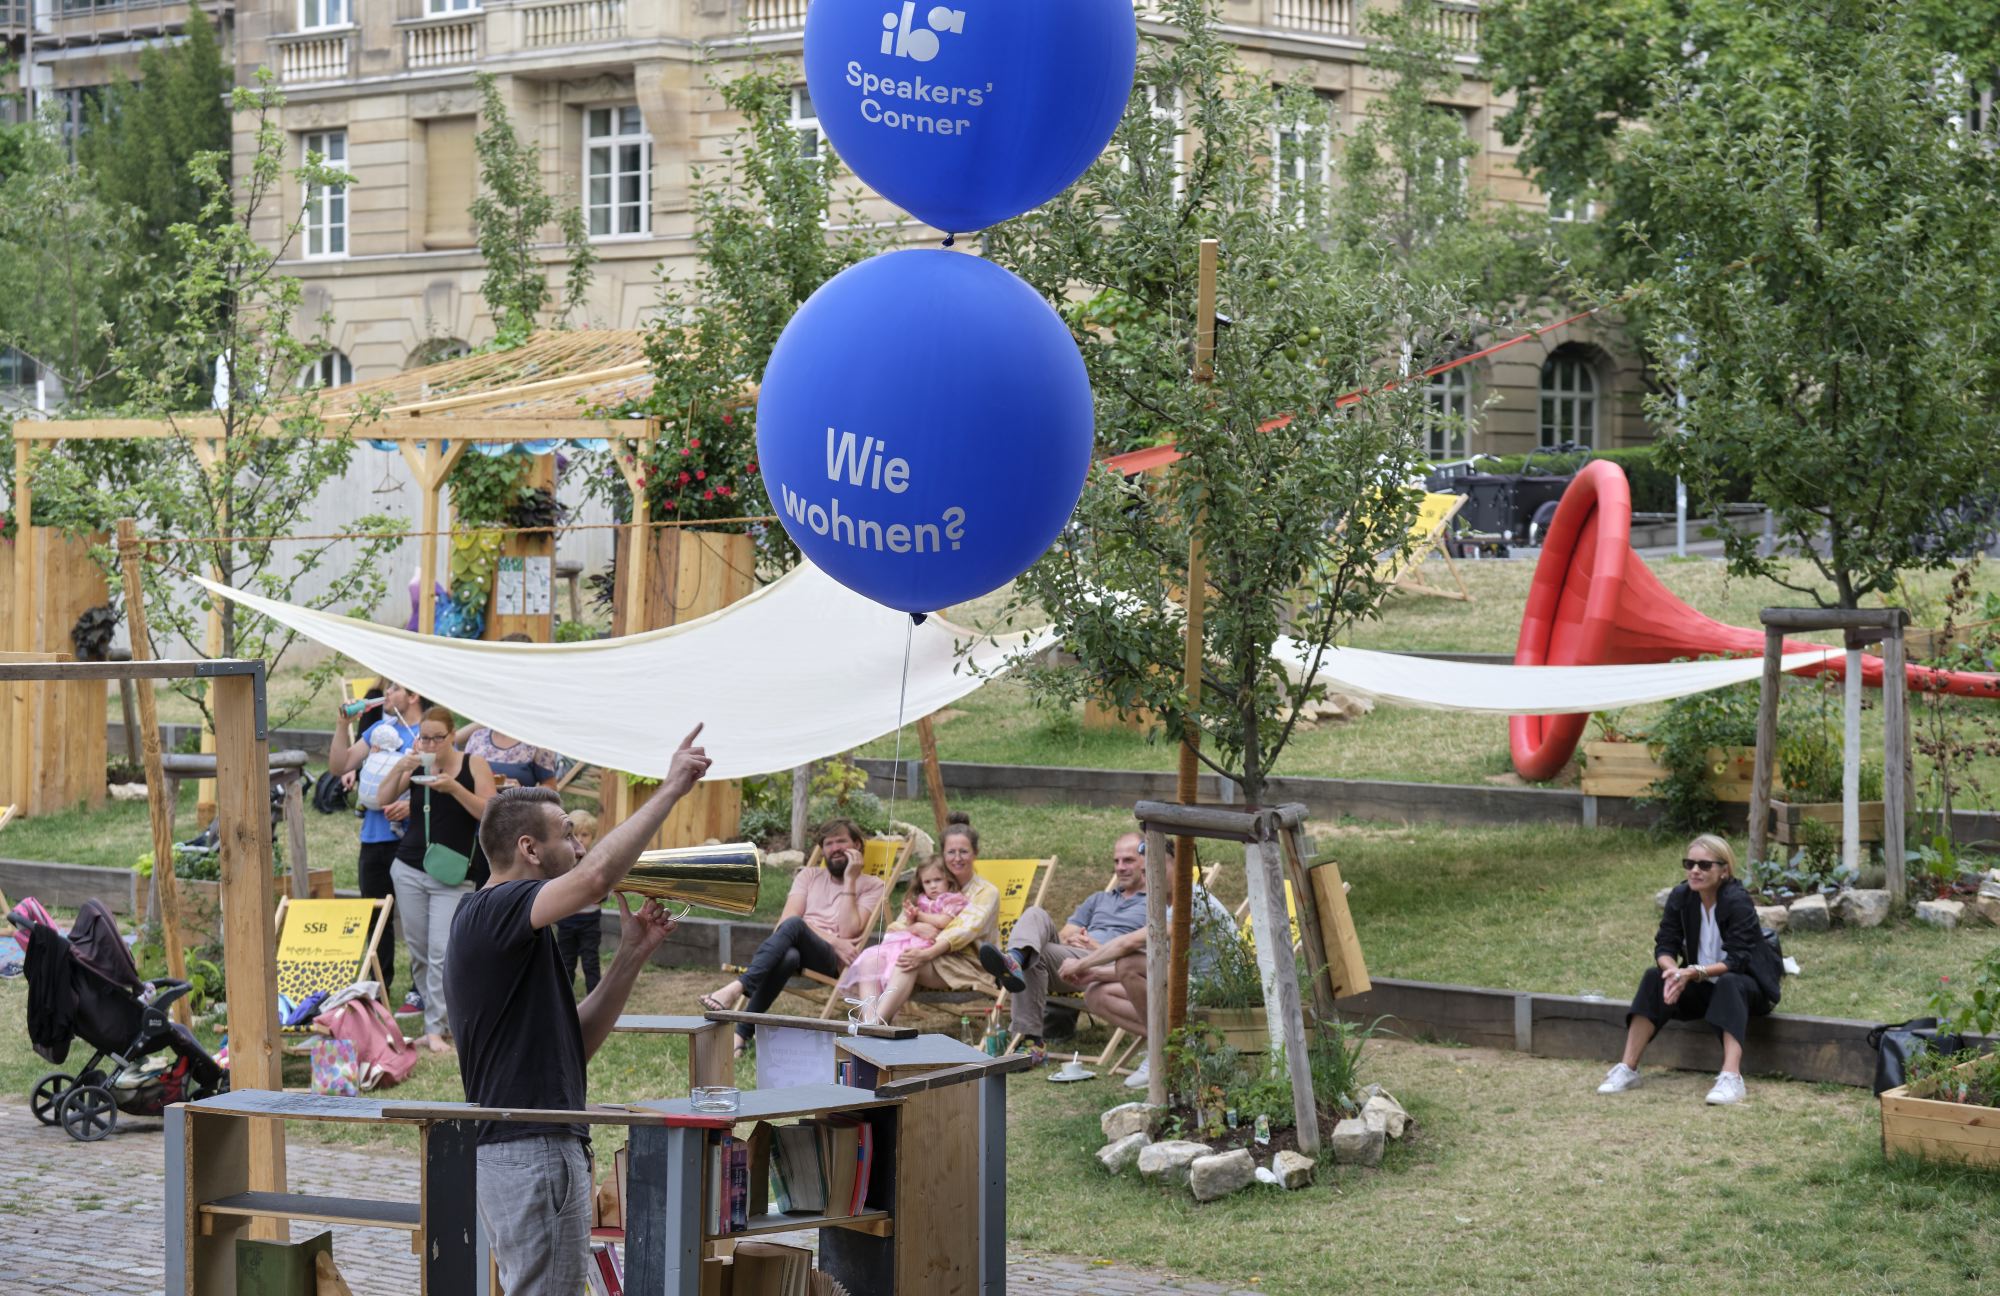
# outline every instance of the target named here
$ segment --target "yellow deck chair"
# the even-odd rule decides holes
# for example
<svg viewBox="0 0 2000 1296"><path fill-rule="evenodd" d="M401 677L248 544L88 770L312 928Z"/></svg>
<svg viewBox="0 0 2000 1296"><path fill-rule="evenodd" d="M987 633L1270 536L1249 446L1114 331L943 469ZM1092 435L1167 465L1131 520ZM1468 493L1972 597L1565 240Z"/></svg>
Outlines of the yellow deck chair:
<svg viewBox="0 0 2000 1296"><path fill-rule="evenodd" d="M1449 525L1468 501L1464 495L1427 492L1410 527L1411 547L1406 554L1391 557L1378 566L1378 577L1410 592L1470 602L1471 596L1445 542ZM1428 557L1434 552L1442 558L1456 590L1446 589L1431 584L1423 574Z"/></svg>
<svg viewBox="0 0 2000 1296"><path fill-rule="evenodd" d="M1296 896L1291 880L1288 876L1285 881L1287 911L1290 927L1291 946L1295 949L1299 948L1302 939L1299 925ZM1239 927L1240 938L1254 949L1255 945L1254 925L1250 915L1250 900L1246 897L1234 913Z"/></svg>
<svg viewBox="0 0 2000 1296"><path fill-rule="evenodd" d="M371 979L386 986L377 954L393 908L394 896L371 899L295 899L288 896L280 900L275 918L277 937L276 967L278 992L296 1003L318 990L337 991L358 980ZM283 1028L287 1036L309 1035L310 1025Z"/></svg>
<svg viewBox="0 0 2000 1296"><path fill-rule="evenodd" d="M864 948L875 940L885 922L890 902L903 877L914 842L913 838L901 835L872 837L863 843L863 873L881 879L886 883L881 900L865 917L859 944ZM838 1005L838 996L833 992L838 979L805 969L780 992L820 1003L820 1018L830 1018ZM803 868L825 867L820 849L816 844Z"/></svg>

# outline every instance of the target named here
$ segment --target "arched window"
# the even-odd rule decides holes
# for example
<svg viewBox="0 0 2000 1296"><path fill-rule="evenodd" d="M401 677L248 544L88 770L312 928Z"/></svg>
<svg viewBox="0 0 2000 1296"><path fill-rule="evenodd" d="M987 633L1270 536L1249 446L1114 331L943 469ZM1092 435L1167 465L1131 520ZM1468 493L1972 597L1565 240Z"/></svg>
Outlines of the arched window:
<svg viewBox="0 0 2000 1296"><path fill-rule="evenodd" d="M303 388L326 388L342 386L353 382L353 373L351 364L346 356L337 349L327 352L300 374L299 385Z"/></svg>
<svg viewBox="0 0 2000 1296"><path fill-rule="evenodd" d="M1433 408L1448 421L1432 426L1429 433L1429 455L1435 462L1462 458L1467 454L1472 410L1472 381L1470 365L1462 365L1434 375L1427 384L1426 395Z"/></svg>
<svg viewBox="0 0 2000 1296"><path fill-rule="evenodd" d="M1587 357L1573 351L1556 352L1542 367L1540 379L1540 444L1546 448L1572 443L1584 447L1594 447L1597 442L1597 395L1596 376Z"/></svg>
<svg viewBox="0 0 2000 1296"><path fill-rule="evenodd" d="M469 344L457 338L435 337L425 341L415 349L406 365L406 369L422 367L469 355L471 349Z"/></svg>

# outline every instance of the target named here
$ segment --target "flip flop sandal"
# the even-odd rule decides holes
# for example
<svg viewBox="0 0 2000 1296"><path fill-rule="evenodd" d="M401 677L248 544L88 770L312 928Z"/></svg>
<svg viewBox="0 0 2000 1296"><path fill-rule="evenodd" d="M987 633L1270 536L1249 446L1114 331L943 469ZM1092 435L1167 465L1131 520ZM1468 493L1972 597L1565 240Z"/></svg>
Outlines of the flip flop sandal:
<svg viewBox="0 0 2000 1296"><path fill-rule="evenodd" d="M713 994L705 994L698 997L698 1003L704 1011L712 1012L727 1011Z"/></svg>

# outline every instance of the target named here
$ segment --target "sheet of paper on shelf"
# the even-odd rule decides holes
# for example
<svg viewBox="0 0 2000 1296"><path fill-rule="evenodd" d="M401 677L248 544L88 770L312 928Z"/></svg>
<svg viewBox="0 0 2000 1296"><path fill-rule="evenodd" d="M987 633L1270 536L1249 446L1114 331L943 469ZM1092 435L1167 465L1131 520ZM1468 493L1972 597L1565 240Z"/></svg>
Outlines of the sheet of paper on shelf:
<svg viewBox="0 0 2000 1296"><path fill-rule="evenodd" d="M834 1033L822 1030L761 1026L757 1030L757 1087L762 1089L829 1084L834 1074Z"/></svg>

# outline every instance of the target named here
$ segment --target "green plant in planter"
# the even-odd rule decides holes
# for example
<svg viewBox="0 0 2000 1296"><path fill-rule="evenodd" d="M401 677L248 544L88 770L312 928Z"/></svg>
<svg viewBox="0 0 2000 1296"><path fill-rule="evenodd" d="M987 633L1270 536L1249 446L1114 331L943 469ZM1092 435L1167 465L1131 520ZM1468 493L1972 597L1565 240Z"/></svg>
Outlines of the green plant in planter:
<svg viewBox="0 0 2000 1296"><path fill-rule="evenodd" d="M1940 1024L1940 1028L1963 1034L1993 1035L2000 1026L2000 947L1989 952L1959 983L1953 983L1948 977L1941 977L1930 998L1929 1008Z"/></svg>
<svg viewBox="0 0 2000 1296"><path fill-rule="evenodd" d="M450 591L452 599L461 605L483 611L487 605L502 546L502 535L492 530L453 535L451 545L450 568Z"/></svg>
<svg viewBox="0 0 2000 1296"><path fill-rule="evenodd" d="M1722 806L1712 791L1710 753L1717 748L1755 745L1758 702L1757 685L1743 684L1673 700L1647 734L1651 755L1668 772L1652 784L1646 799L1661 808L1663 829L1677 833L1699 833L1719 825Z"/></svg>

